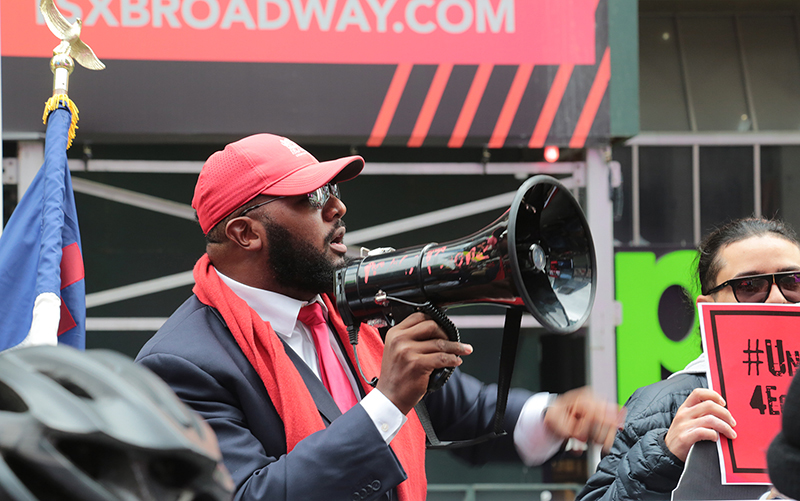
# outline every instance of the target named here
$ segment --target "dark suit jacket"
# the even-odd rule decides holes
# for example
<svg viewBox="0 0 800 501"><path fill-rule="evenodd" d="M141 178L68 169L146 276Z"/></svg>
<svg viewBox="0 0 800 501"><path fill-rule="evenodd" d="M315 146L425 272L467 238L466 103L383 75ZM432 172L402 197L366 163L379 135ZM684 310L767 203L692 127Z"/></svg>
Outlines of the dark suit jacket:
<svg viewBox="0 0 800 501"><path fill-rule="evenodd" d="M237 487L236 500L320 500L385 499L407 476L391 449L384 441L363 407L358 404L343 415L321 382L291 349L286 349L311 393L326 427L301 441L290 454L286 453L284 428L260 378L243 353L218 312L192 296L171 317L139 353L137 360L155 372L188 404L203 416L216 432L225 463ZM497 388L485 385L457 370L444 387L426 398L433 423L442 440L473 438L491 430ZM475 463L496 459L519 460L509 436L459 451L462 457ZM514 389L510 394L505 423L506 430L512 431L529 392Z"/></svg>

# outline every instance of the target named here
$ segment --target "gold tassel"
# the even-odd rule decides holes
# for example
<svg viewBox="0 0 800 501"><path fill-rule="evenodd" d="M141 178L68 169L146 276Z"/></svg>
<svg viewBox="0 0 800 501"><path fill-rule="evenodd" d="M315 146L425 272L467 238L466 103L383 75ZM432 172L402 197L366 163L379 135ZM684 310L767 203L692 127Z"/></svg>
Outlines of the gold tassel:
<svg viewBox="0 0 800 501"><path fill-rule="evenodd" d="M57 94L48 99L45 105L43 116L43 123L47 125L47 119L50 113L51 112L57 109L62 102L71 111L71 124L68 133L68 138L67 149L69 149L76 135L77 124L78 120L78 109L77 107L66 94Z"/></svg>

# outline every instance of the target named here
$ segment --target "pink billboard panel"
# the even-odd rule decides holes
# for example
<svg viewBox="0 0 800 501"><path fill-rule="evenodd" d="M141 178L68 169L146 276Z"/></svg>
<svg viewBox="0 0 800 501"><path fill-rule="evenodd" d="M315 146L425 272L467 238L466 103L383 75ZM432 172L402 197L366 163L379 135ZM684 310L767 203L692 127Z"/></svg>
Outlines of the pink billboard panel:
<svg viewBox="0 0 800 501"><path fill-rule="evenodd" d="M83 24L82 40L92 47L100 59L241 62L363 64L476 64L517 65L521 64L552 65L565 64L590 65L595 63L595 11L599 0L55 0L55 4L70 23L79 17ZM47 57L58 42L46 26L38 7L39 0L0 0L0 25L2 56Z"/></svg>

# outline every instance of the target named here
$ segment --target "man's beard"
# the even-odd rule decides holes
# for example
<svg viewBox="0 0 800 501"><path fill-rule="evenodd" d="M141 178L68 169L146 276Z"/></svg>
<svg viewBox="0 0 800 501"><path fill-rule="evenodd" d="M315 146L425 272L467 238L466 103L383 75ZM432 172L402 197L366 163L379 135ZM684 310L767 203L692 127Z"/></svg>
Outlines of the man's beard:
<svg viewBox="0 0 800 501"><path fill-rule="evenodd" d="M344 259L338 259L332 260L326 253L324 249L317 249L309 243L298 239L284 227L265 217L261 221L267 233L269 262L275 279L282 286L321 294L333 292L334 280L334 273L344 263ZM324 245L328 244L333 240L335 231L345 225L341 219L325 238Z"/></svg>

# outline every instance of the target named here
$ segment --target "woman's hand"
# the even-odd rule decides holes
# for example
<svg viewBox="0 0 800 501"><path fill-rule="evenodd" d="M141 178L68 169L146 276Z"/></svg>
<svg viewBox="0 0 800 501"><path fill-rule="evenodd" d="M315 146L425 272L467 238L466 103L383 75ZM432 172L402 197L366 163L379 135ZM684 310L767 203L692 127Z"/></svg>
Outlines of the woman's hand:
<svg viewBox="0 0 800 501"><path fill-rule="evenodd" d="M666 435L665 442L668 449L678 458L685 461L691 446L695 443L702 440L717 441L720 433L730 439L735 439L737 435L733 428L737 423L725 406L725 402L719 394L712 390L704 388L696 388L687 398L678 410Z"/></svg>

